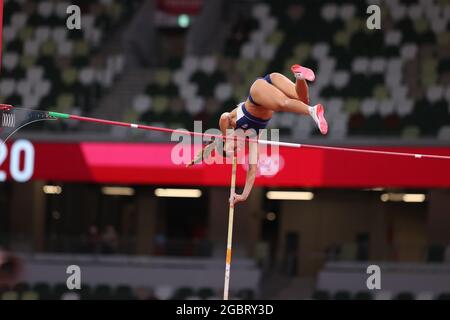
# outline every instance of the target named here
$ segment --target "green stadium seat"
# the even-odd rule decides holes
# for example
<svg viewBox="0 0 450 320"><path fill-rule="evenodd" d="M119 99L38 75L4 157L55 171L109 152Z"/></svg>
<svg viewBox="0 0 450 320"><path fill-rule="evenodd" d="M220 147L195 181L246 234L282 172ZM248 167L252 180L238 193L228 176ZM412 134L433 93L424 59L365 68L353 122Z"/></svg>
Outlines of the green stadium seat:
<svg viewBox="0 0 450 320"><path fill-rule="evenodd" d="M58 300L60 300L63 294L70 291L67 287L67 284L65 283L59 283L55 285L54 285L51 291L52 293L53 299Z"/></svg>
<svg viewBox="0 0 450 320"><path fill-rule="evenodd" d="M24 291L21 295L21 300L25 300L30 301L39 300L40 297L38 293L34 291Z"/></svg>
<svg viewBox="0 0 450 320"><path fill-rule="evenodd" d="M213 289L211 288L200 288L197 292L197 294L201 299L206 300L214 296L215 293Z"/></svg>
<svg viewBox="0 0 450 320"><path fill-rule="evenodd" d="M0 298L2 299L0 300L6 300L10 301L15 300L19 300L19 293L18 293L14 291L7 291L3 293Z"/></svg>
<svg viewBox="0 0 450 320"><path fill-rule="evenodd" d="M243 300L253 300L255 298L255 294L253 290L251 289L242 289L238 291L237 296L239 298Z"/></svg>
<svg viewBox="0 0 450 320"><path fill-rule="evenodd" d="M446 292L448 293L442 293L438 295L437 295L436 299L439 300L450 300L450 292Z"/></svg>
<svg viewBox="0 0 450 320"><path fill-rule="evenodd" d="M20 293L30 290L30 285L28 283L20 282L22 283L18 283L13 286L12 291L14 291Z"/></svg>
<svg viewBox="0 0 450 320"><path fill-rule="evenodd" d="M312 296L312 299L317 300L330 300L331 296L330 297L330 292L325 290L318 290L314 292Z"/></svg>
<svg viewBox="0 0 450 320"><path fill-rule="evenodd" d="M40 300L49 300L53 299L53 297L51 293L51 290L49 285L45 283L38 283L32 287L32 291L36 292L38 295Z"/></svg>
<svg viewBox="0 0 450 320"><path fill-rule="evenodd" d="M93 291L91 296L92 300L108 300L112 298L112 289L110 286L106 285L97 285L99 286L95 287Z"/></svg>
<svg viewBox="0 0 450 320"><path fill-rule="evenodd" d="M194 295L194 291L192 288L188 287L181 287L176 290L172 298L170 299L175 300L185 300L189 297L193 296Z"/></svg>
<svg viewBox="0 0 450 320"><path fill-rule="evenodd" d="M80 296L81 300L91 300L92 298L92 290L91 286L84 284L83 284L80 291Z"/></svg>
<svg viewBox="0 0 450 320"><path fill-rule="evenodd" d="M136 299L136 298L131 287L126 285L122 285L122 286L117 287L114 294L114 299L121 300L132 300Z"/></svg>

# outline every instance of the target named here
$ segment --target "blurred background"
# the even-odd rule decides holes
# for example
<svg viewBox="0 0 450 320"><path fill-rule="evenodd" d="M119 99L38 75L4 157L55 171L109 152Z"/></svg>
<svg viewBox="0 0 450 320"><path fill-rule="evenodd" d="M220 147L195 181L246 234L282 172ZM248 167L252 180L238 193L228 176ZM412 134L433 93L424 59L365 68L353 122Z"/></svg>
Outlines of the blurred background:
<svg viewBox="0 0 450 320"><path fill-rule="evenodd" d="M321 137L310 118L284 114L275 115L269 126L279 129L282 141L450 155L450 0L332 1L302 0L280 1L224 0L119 0L59 1L3 0L3 49L0 85L0 102L13 105L166 127L193 129L193 120L203 120L203 130L217 127L218 116L244 99L253 80L270 72L281 72L292 78L289 67L296 62L316 70L316 81L310 85L311 102L324 104L330 127L329 135ZM1 151L0 171L0 299L222 299L226 244L230 165L203 165L188 169L170 162L171 146L169 135L67 121L37 123L19 132ZM230 296L235 299L449 299L450 293L450 173L448 161L357 154L319 150L280 150L279 169L269 176L259 177L249 200L236 209ZM66 268L71 265L80 265L82 290L68 291ZM81 30L66 29L67 7L77 3L81 9ZM381 30L368 30L366 8L373 3L381 7ZM381 266L381 290L367 289L367 266L374 264ZM273 169L271 159L265 159L259 171ZM246 171L240 166L238 182L243 183Z"/></svg>

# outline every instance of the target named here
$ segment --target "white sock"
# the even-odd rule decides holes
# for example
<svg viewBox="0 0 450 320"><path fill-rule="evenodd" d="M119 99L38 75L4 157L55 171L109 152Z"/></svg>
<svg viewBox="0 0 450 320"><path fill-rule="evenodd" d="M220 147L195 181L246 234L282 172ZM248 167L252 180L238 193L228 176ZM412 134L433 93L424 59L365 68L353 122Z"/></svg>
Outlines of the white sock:
<svg viewBox="0 0 450 320"><path fill-rule="evenodd" d="M294 75L297 80L305 80L305 79L302 73L295 73Z"/></svg>
<svg viewBox="0 0 450 320"><path fill-rule="evenodd" d="M308 107L309 115L310 113L311 117L315 118L315 116L316 106L312 106Z"/></svg>

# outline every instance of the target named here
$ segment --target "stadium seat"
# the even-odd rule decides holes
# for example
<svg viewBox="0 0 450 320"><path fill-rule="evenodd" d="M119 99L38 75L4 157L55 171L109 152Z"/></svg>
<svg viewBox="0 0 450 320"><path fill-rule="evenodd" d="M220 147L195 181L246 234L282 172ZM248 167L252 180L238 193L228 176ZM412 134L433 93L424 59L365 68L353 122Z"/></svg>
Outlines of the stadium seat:
<svg viewBox="0 0 450 320"><path fill-rule="evenodd" d="M446 141L450 141L450 127L448 124L447 126L443 126L439 131L438 135L438 139L441 140Z"/></svg>
<svg viewBox="0 0 450 320"><path fill-rule="evenodd" d="M136 298L131 287L126 285L122 285L117 287L114 294L114 299L121 300L132 300L136 299Z"/></svg>
<svg viewBox="0 0 450 320"><path fill-rule="evenodd" d="M30 290L30 285L28 283L20 282L22 283L18 283L13 286L12 291L19 292L17 293L22 293L26 291Z"/></svg>
<svg viewBox="0 0 450 320"><path fill-rule="evenodd" d="M418 295L417 293L416 300L433 300L433 299L435 295L431 292L420 292Z"/></svg>
<svg viewBox="0 0 450 320"><path fill-rule="evenodd" d="M54 285L51 291L52 293L53 299L60 300L64 293L69 292L69 290L66 283L59 283L55 285Z"/></svg>
<svg viewBox="0 0 450 320"><path fill-rule="evenodd" d="M240 289L236 295L239 298L243 300L253 300L255 298L255 294L253 290L251 289Z"/></svg>
<svg viewBox="0 0 450 320"><path fill-rule="evenodd" d="M396 300L415 300L415 297L413 293L409 292L401 292L394 296L395 301Z"/></svg>
<svg viewBox="0 0 450 320"><path fill-rule="evenodd" d="M80 300L80 294L77 292L72 291L70 292L66 292L61 295L60 300Z"/></svg>
<svg viewBox="0 0 450 320"><path fill-rule="evenodd" d="M329 292L324 290L318 290L314 292L312 296L312 299L317 300L329 300L331 297Z"/></svg>
<svg viewBox="0 0 450 320"><path fill-rule="evenodd" d="M359 291L354 295L354 299L357 300L372 300L373 298L372 294L370 292L366 291Z"/></svg>
<svg viewBox="0 0 450 320"><path fill-rule="evenodd" d="M83 284L80 291L80 299L83 300L91 300L92 296L92 290L91 286L84 284Z"/></svg>
<svg viewBox="0 0 450 320"><path fill-rule="evenodd" d="M92 300L108 300L112 298L112 289L110 286L106 285L97 285L92 292L91 297Z"/></svg>
<svg viewBox="0 0 450 320"><path fill-rule="evenodd" d="M211 288L200 288L199 290L198 288L197 294L201 299L206 300L214 296L214 290Z"/></svg>
<svg viewBox="0 0 450 320"><path fill-rule="evenodd" d="M436 299L439 300L450 300L450 292L446 293L448 292L444 293L442 293L438 295L437 295Z"/></svg>
<svg viewBox="0 0 450 320"><path fill-rule="evenodd" d="M343 290L342 290L335 292L335 293L333 297L334 300L349 300L351 299L351 295L349 291Z"/></svg>
<svg viewBox="0 0 450 320"><path fill-rule="evenodd" d="M45 283L36 283L32 288L33 291L37 292L41 300L48 300L52 298L51 291L49 284Z"/></svg>
<svg viewBox="0 0 450 320"><path fill-rule="evenodd" d="M15 300L19 300L19 294L17 292L13 291L5 291L1 296L1 300L9 300L7 301Z"/></svg>
<svg viewBox="0 0 450 320"><path fill-rule="evenodd" d="M157 299L162 300L167 300L174 296L175 291L173 287L169 286L159 286L155 288L154 293Z"/></svg>
<svg viewBox="0 0 450 320"><path fill-rule="evenodd" d="M2 285L1 287L0 285L0 296L4 293L8 291L10 291L10 287L6 285Z"/></svg>
<svg viewBox="0 0 450 320"><path fill-rule="evenodd" d="M193 296L194 296L194 291L192 288L188 287L181 287L176 290L174 294L171 298L173 300L185 300L190 297Z"/></svg>
<svg viewBox="0 0 450 320"><path fill-rule="evenodd" d="M377 291L375 295L375 300L391 300L393 297L392 293L388 291Z"/></svg>
<svg viewBox="0 0 450 320"><path fill-rule="evenodd" d="M40 298L39 294L37 292L33 291L23 291L21 295L21 300L29 300L27 301L34 300L39 300Z"/></svg>

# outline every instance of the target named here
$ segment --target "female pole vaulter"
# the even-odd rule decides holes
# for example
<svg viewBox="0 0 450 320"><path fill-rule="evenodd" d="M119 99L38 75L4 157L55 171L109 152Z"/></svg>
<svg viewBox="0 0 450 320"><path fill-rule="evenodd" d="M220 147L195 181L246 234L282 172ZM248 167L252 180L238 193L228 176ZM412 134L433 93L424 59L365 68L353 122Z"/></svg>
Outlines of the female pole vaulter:
<svg viewBox="0 0 450 320"><path fill-rule="evenodd" d="M236 130L241 129L247 133L249 130L253 130L258 137L261 129L265 129L274 112L288 112L303 115L310 115L323 135L327 134L328 130L328 125L324 115L324 107L320 104L309 106L309 89L306 81L315 81L315 73L310 69L298 65L294 65L290 68L296 79L295 83L280 73L270 73L262 78L258 78L252 85L247 99L230 112L226 112L222 114L219 120L219 125L223 136L226 136L230 129ZM252 190L257 170L257 144L249 144L249 169L247 172L246 182L242 194L232 194L229 202L233 205L246 200ZM215 141L206 146L199 154L188 166L197 163L203 159L208 157L217 146ZM230 151L226 146L226 151Z"/></svg>

